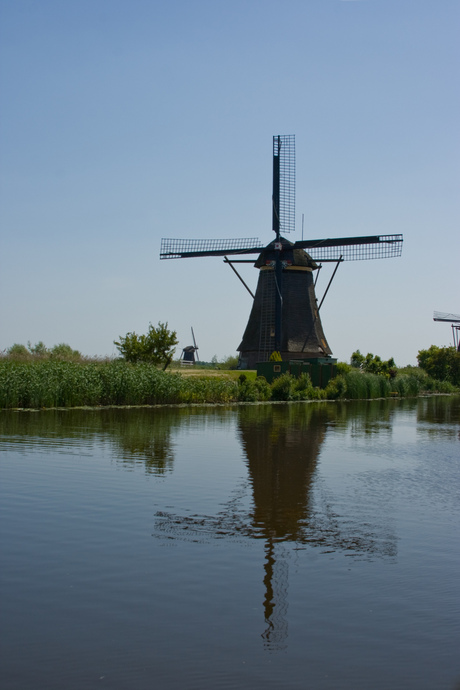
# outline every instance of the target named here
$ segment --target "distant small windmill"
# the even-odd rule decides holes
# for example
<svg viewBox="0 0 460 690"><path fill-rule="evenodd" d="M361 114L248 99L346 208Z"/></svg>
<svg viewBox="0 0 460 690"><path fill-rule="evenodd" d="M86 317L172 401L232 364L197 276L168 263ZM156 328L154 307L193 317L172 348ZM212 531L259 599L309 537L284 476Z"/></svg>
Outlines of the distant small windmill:
<svg viewBox="0 0 460 690"><path fill-rule="evenodd" d="M198 353L198 346L197 346L194 334L193 327L191 329L193 341L194 344L183 348L181 358L181 365L194 365L196 360L198 360L198 355L195 359L195 353Z"/></svg>
<svg viewBox="0 0 460 690"><path fill-rule="evenodd" d="M435 311L433 315L433 320L436 321L451 322L454 346L460 353L460 315L456 314L439 312Z"/></svg>

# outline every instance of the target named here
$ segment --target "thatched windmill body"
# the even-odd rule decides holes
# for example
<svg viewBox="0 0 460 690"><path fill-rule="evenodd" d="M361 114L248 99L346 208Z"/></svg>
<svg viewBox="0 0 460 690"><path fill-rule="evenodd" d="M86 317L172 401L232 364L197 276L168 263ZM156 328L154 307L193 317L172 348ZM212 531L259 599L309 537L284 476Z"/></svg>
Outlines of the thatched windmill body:
<svg viewBox="0 0 460 690"><path fill-rule="evenodd" d="M257 238L202 240L162 239L160 259L187 258L210 256L223 256L253 297L252 310L239 348L241 368L254 368L257 363L268 361L273 352L278 352L283 360L306 360L329 357L332 353L325 337L320 318L319 311L339 264L343 261L396 257L402 253L402 234L393 235L303 240L292 243L282 236L295 230L295 139L293 135L273 136L273 169L272 228L276 238L264 247ZM316 300L313 272L319 269L324 262L333 262L337 264L320 304ZM259 271L259 280L254 296L234 267L235 263L252 263ZM256 261L242 257L251 254L259 254Z"/></svg>

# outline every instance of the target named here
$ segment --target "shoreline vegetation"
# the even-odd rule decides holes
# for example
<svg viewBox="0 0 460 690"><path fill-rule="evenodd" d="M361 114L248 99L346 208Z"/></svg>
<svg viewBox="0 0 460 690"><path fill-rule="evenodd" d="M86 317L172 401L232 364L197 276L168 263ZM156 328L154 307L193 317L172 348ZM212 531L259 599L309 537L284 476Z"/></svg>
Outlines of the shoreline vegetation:
<svg viewBox="0 0 460 690"><path fill-rule="evenodd" d="M164 372L153 364L144 362L132 363L117 359L96 360L83 357L69 348L70 352L57 353L53 356L42 356L38 353L30 354L10 353L0 357L0 409L42 409L49 408L166 405L221 404L292 401L348 400L415 397L425 394L449 394L460 393L460 388L445 380L437 380L431 377L420 367L410 366L387 373L371 373L344 363L338 363L338 375L323 389L313 387L309 376L304 374L297 378L285 373L270 384L262 377L256 377L256 372L208 368L173 368Z"/></svg>

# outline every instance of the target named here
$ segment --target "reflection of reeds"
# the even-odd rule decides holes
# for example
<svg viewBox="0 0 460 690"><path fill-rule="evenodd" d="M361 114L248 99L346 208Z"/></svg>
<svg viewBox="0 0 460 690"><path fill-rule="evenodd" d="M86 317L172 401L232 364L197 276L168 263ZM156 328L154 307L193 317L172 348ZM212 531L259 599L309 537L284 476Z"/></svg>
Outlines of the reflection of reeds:
<svg viewBox="0 0 460 690"><path fill-rule="evenodd" d="M130 407L114 406L98 408L63 408L42 410L39 414L29 411L3 410L0 414L0 436L3 448L13 447L17 450L34 446L39 438L40 450L53 452L63 447L71 454L73 447L90 447L95 443L101 443L111 448L110 456L125 469L132 469L136 466L144 466L146 473L160 475L172 471L174 460L174 434L181 430L187 433L190 428L195 428L204 413L212 426L233 429L236 410L230 411L227 405L208 406L205 412L202 406L172 406Z"/></svg>

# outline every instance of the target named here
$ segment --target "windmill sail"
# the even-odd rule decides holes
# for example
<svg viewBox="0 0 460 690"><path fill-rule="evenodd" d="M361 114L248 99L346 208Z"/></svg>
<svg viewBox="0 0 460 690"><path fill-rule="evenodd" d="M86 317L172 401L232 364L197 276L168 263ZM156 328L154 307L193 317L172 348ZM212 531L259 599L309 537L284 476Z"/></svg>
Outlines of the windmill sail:
<svg viewBox="0 0 460 690"><path fill-rule="evenodd" d="M278 238L280 233L286 234L295 231L295 135L279 135L273 137L273 183L272 206L272 228Z"/></svg>
<svg viewBox="0 0 460 690"><path fill-rule="evenodd" d="M295 243L295 248L302 248L308 250L309 255L316 261L322 262L333 261L350 261L378 259L397 257L401 256L403 239L402 234L394 234L392 235L385 235L341 238L331 238L319 240L311 240L299 241Z"/></svg>
<svg viewBox="0 0 460 690"><path fill-rule="evenodd" d="M297 249L308 249L308 253L315 261L322 262L343 260L350 261L398 257L402 254L403 235L399 234L355 237L302 240L289 244ZM161 238L160 259L194 258L198 257L215 256L258 254L272 245L263 246L258 238L210 239L177 239Z"/></svg>
<svg viewBox="0 0 460 690"><path fill-rule="evenodd" d="M258 238L211 239L177 239L161 238L160 259L194 258L204 256L224 256L230 254L242 254L259 253L263 248Z"/></svg>

